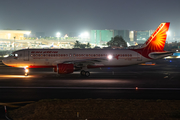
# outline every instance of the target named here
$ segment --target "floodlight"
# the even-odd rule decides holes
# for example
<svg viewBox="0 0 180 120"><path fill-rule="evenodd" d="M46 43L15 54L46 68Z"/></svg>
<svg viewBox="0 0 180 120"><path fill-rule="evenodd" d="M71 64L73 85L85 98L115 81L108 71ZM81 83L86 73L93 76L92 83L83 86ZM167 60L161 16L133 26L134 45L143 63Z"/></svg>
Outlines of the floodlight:
<svg viewBox="0 0 180 120"><path fill-rule="evenodd" d="M60 32L57 32L56 35L56 37L60 37Z"/></svg>

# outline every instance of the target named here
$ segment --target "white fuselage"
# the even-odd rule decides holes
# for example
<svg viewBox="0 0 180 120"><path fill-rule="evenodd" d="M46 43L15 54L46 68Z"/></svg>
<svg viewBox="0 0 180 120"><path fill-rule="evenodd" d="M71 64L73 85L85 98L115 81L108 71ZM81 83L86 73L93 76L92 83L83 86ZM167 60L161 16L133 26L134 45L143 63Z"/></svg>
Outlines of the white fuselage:
<svg viewBox="0 0 180 120"><path fill-rule="evenodd" d="M3 60L3 63L9 66L18 67L32 67L36 68L41 67L50 67L57 66L57 64L62 63L69 61L80 61L92 59L97 59L97 60L102 58L106 59L99 62L95 62L95 63L90 65L95 66L99 66L103 67L109 66L107 67L125 66L137 64L145 62L152 60L142 56L141 54L132 50L112 49L27 49L25 50L21 50L14 52L15 56L10 56L7 58ZM109 54L113 56L112 59L108 59Z"/></svg>

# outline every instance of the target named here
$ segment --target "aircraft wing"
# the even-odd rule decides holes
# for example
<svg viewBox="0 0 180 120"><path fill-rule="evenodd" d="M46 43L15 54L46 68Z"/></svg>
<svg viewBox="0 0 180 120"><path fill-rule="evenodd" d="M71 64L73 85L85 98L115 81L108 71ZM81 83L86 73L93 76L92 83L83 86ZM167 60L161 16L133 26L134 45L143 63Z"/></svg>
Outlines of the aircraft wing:
<svg viewBox="0 0 180 120"><path fill-rule="evenodd" d="M91 58L93 59L88 59L78 60L66 61L62 63L67 64L71 63L78 67L87 66L88 65L92 65L103 62L104 61L108 61L108 58Z"/></svg>

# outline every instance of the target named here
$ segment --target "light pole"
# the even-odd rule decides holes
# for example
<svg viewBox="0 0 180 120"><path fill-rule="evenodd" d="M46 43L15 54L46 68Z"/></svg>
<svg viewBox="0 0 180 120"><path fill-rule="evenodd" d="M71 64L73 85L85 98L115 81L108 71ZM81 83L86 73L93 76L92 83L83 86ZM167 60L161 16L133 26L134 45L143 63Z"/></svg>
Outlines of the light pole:
<svg viewBox="0 0 180 120"><path fill-rule="evenodd" d="M170 38L170 34L171 36L170 31L169 31L165 34L167 34L167 39L169 43Z"/></svg>
<svg viewBox="0 0 180 120"><path fill-rule="evenodd" d="M17 37L14 37L14 52L15 50L15 38Z"/></svg>
<svg viewBox="0 0 180 120"><path fill-rule="evenodd" d="M89 33L88 32L84 32L80 34L81 41L83 39L86 41L89 37Z"/></svg>
<svg viewBox="0 0 180 120"><path fill-rule="evenodd" d="M58 32L57 31L56 36L58 39L58 45L59 43L60 32ZM60 49L60 44L59 47Z"/></svg>
<svg viewBox="0 0 180 120"><path fill-rule="evenodd" d="M26 32L27 38L27 40L30 34L30 32Z"/></svg>

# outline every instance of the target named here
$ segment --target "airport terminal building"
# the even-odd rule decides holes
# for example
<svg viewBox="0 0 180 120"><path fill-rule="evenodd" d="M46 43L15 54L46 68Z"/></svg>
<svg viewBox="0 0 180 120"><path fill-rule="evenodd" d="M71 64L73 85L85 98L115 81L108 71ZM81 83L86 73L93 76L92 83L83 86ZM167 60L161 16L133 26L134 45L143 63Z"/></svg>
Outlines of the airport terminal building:
<svg viewBox="0 0 180 120"><path fill-rule="evenodd" d="M125 41L128 42L130 41L129 34L129 30L91 30L90 37L90 43L93 44L100 45L105 44L110 41L112 37L114 37L118 35L118 36L122 36Z"/></svg>
<svg viewBox="0 0 180 120"><path fill-rule="evenodd" d="M21 49L26 47L27 45L27 41L24 41L24 36L28 36L31 32L32 31L20 30L0 30L0 51L9 50L15 50L15 48L17 49Z"/></svg>
<svg viewBox="0 0 180 120"><path fill-rule="evenodd" d="M21 30L0 30L0 39L11 39L24 40L24 35L28 35L32 32L31 31Z"/></svg>
<svg viewBox="0 0 180 120"><path fill-rule="evenodd" d="M137 41L146 41L151 35L154 31L155 30L145 30L143 31L137 31Z"/></svg>

